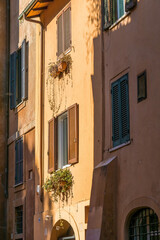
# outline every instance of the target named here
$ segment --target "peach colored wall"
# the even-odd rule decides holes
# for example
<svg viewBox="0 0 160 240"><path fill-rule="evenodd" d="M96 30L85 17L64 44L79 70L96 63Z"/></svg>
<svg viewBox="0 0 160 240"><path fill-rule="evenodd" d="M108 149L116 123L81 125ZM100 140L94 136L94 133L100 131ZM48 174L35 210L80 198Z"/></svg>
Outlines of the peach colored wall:
<svg viewBox="0 0 160 240"><path fill-rule="evenodd" d="M72 199L72 203L69 203L70 213L75 221L79 232L80 239L84 239L86 226L84 222L85 220L84 214L80 215L80 210L75 211L80 208L84 213L84 206L89 204L92 176L94 161L93 155L94 153L94 112L93 97L92 80L90 76L94 74L93 63L94 58L93 47L93 38L99 34L100 28L99 22L93 25L88 19L92 13L91 10L88 10L91 5L91 1L71 1L71 16L72 48L70 52L73 61L72 65L71 76L67 74L64 78L59 80L53 78L55 90L54 93L56 105L55 109L51 110L48 98L47 86L48 70L48 63L51 61L55 62L57 58L56 54L57 50L57 27L56 20L59 13L69 2L68 0L60 1L56 0L50 4L47 10L40 16L44 24L44 74L44 81L43 85L44 89L44 117L43 144L43 156L42 156L44 168L44 181L48 175L48 121L54 116L56 117L72 105L76 103L79 105L79 162L70 168L74 177L75 183L73 189L74 198ZM43 238L46 224L45 219L45 215L51 211L53 215L53 222L51 227L53 227L57 220L54 216L54 213L58 211L59 206L56 204L52 204L47 195L47 193L44 193L44 210L43 214L35 214L35 229L38 229L39 225L43 226L42 232L35 231L35 239ZM37 42L40 52L40 35L37 34ZM37 150L36 161L37 168L39 166L38 159L38 152ZM68 212L68 206L64 205L64 209ZM40 63L40 55L36 58ZM39 120L37 117L36 124L39 124ZM40 32L39 26L37 33ZM36 110L38 109L38 101L37 104ZM79 9L83 9L83 11L79 11ZM39 84L38 79L36 84ZM98 84L96 89L99 89ZM50 239L49 234L47 239Z"/></svg>
<svg viewBox="0 0 160 240"><path fill-rule="evenodd" d="M159 95L160 89L159 78L160 60L159 62L160 52L160 36L159 32L160 22L160 14L159 16L160 4L159 0L152 3L150 0L142 1L137 2L137 7L123 20L110 30L103 33L104 39L104 50L105 56L104 60L105 72L105 88L104 99L105 103L104 108L104 123L105 127L104 138L104 149L103 160L113 156L117 156L118 171L117 176L117 194L116 198L117 216L116 222L117 226L117 233L118 239L124 239L125 225L126 218L130 211L136 208L145 206L153 208L159 216L160 210L159 206L160 196L159 170L160 166L159 155L160 129L159 120L160 114L159 105L160 99ZM112 82L125 74L128 73L129 79L129 100L130 122L130 134L131 144L115 151L109 154L108 149L112 148L112 135L111 96L110 91ZM145 69L147 73L147 99L137 104L137 75L144 71Z"/></svg>

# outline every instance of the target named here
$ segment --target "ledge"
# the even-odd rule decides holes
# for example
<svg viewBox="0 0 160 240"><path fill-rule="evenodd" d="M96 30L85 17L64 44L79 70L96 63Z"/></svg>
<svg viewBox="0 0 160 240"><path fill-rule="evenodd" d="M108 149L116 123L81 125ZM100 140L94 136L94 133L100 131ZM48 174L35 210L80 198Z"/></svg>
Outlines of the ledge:
<svg viewBox="0 0 160 240"><path fill-rule="evenodd" d="M127 141L127 142L119 145L115 147L108 149L109 152L112 152L124 147L131 144L131 141Z"/></svg>

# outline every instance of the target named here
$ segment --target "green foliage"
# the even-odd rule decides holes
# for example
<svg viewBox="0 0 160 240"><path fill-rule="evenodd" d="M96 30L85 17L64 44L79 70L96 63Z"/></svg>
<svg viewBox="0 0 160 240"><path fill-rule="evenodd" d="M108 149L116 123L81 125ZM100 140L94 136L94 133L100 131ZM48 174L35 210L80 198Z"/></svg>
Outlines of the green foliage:
<svg viewBox="0 0 160 240"><path fill-rule="evenodd" d="M51 193L51 195L54 201L58 201L58 199L59 199L64 202L65 201L67 202L69 197L73 197L72 194L72 187L74 183L73 177L71 172L69 169L65 168L66 169L60 169L52 173L49 178L47 178L43 186L46 191Z"/></svg>

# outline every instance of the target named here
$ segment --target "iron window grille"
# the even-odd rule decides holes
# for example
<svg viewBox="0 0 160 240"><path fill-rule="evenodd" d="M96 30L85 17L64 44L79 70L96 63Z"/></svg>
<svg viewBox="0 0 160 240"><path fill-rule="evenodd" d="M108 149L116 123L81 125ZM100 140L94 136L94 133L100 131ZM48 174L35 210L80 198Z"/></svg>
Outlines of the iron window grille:
<svg viewBox="0 0 160 240"><path fill-rule="evenodd" d="M160 238L160 232L158 216L156 214L153 210L149 208L144 208L146 209L142 209L136 212L131 218L129 226L129 240L159 240Z"/></svg>
<svg viewBox="0 0 160 240"><path fill-rule="evenodd" d="M15 208L15 230L16 234L22 234L23 232L23 206L22 205Z"/></svg>

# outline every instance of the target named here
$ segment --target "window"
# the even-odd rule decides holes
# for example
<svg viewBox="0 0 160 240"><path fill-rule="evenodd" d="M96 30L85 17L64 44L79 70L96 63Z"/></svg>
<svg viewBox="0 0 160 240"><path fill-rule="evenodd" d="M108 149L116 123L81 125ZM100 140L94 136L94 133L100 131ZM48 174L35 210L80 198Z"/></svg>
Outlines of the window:
<svg viewBox="0 0 160 240"><path fill-rule="evenodd" d="M27 66L28 62L27 57L28 59L27 51L28 53L28 46L26 42L26 40L24 40L20 49L19 49L15 52L11 54L10 59L10 109L12 109L16 107L21 101L27 98L27 76L28 68Z"/></svg>
<svg viewBox="0 0 160 240"><path fill-rule="evenodd" d="M16 142L15 145L15 184L23 183L23 138L22 138Z"/></svg>
<svg viewBox="0 0 160 240"><path fill-rule="evenodd" d="M132 216L129 225L129 240L158 240L160 239L160 235L159 222L158 218L156 214L153 210L149 208L145 208L138 211Z"/></svg>
<svg viewBox="0 0 160 240"><path fill-rule="evenodd" d="M138 89L137 96L138 94L137 99L138 97L138 102L140 102L147 98L147 88L146 75L146 71L142 73L143 74L138 75L137 79Z"/></svg>
<svg viewBox="0 0 160 240"><path fill-rule="evenodd" d="M22 234L23 232L23 206L22 205L15 208L15 233L18 234Z"/></svg>
<svg viewBox="0 0 160 240"><path fill-rule="evenodd" d="M78 162L78 107L76 103L75 105L71 106L67 111L60 115L56 118L51 119L49 122L49 158L48 167L50 172L51 172L68 164L73 164Z"/></svg>
<svg viewBox="0 0 160 240"><path fill-rule="evenodd" d="M71 44L71 7L68 8L64 10L63 10L59 17L57 19L57 44L58 50L57 55L59 56L63 53L65 52L70 48Z"/></svg>
<svg viewBox="0 0 160 240"><path fill-rule="evenodd" d="M129 103L128 84L128 74L126 74L115 82L113 82L111 86L112 102L112 132L113 136L112 137L113 143L113 147L115 147L128 141L129 141L130 137L129 130L130 132L129 123Z"/></svg>
<svg viewBox="0 0 160 240"><path fill-rule="evenodd" d="M136 4L137 0L108 0L104 0L104 28L108 28L109 27L120 18L125 14L125 10L126 12L133 8Z"/></svg>

